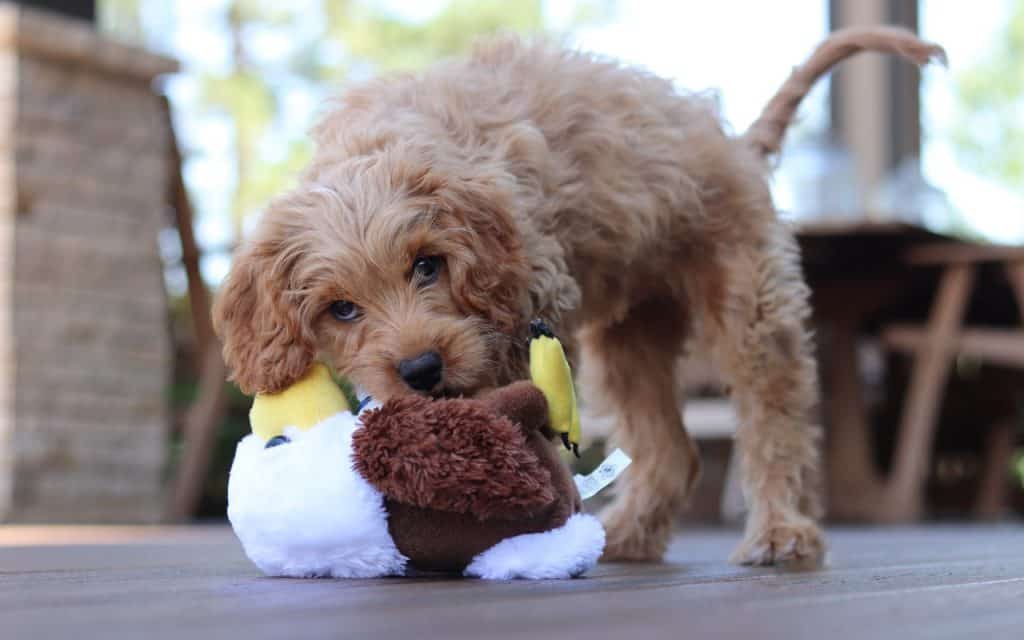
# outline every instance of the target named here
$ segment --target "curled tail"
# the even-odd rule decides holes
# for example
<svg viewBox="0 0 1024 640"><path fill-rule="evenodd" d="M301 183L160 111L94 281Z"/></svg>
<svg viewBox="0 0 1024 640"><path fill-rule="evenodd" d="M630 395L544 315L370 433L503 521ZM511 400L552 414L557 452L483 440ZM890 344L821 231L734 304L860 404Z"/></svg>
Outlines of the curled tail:
<svg viewBox="0 0 1024 640"><path fill-rule="evenodd" d="M874 51L899 55L919 65L934 61L946 64L946 54L941 46L921 40L910 31L902 28L881 26L847 28L835 31L819 45L803 65L796 68L764 108L758 118L742 137L764 157L779 152L785 132L793 118L801 101L810 91L816 81L842 60L863 51Z"/></svg>

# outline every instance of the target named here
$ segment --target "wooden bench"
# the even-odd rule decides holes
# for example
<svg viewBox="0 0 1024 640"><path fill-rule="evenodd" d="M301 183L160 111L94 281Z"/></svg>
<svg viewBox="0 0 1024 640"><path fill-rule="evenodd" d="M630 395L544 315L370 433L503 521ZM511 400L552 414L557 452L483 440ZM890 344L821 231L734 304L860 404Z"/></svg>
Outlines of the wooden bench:
<svg viewBox="0 0 1024 640"><path fill-rule="evenodd" d="M806 275L812 290L824 390L822 417L827 429L825 464L829 517L841 521L876 522L911 522L922 516L924 486L932 460L932 448L939 412L953 361L967 354L989 363L1019 368L1024 349L1020 330L963 325L966 309L976 285L986 292L1000 270L1009 277L1020 314L1024 312L1024 247L996 246L956 241L912 225L859 220L841 225L809 224L798 230ZM875 464L875 439L870 428L868 393L863 359L865 346L872 352L904 352L913 358L911 380L901 408L895 453L889 474L879 474ZM1014 436L1009 419L990 431L984 474L974 507L977 515L994 515L1001 510L1006 487L1005 466L991 461L1005 460L1013 446ZM931 278L925 270L938 270L938 286L932 285L924 301L925 324L918 326L885 321L893 309L917 307L917 289Z"/></svg>
<svg viewBox="0 0 1024 640"><path fill-rule="evenodd" d="M942 243L916 247L908 251L906 260L911 266L940 267L942 272L926 325L891 325L882 330L882 341L887 348L909 353L914 361L902 416L892 472L879 505L879 519L888 522L911 521L921 516L923 487L928 472L942 396L957 357L968 356L996 365L1024 370L1024 248L953 243ZM964 320L979 265L988 263L1001 266L1014 292L1022 322L1020 330L964 326ZM1001 509L1005 490L1004 476L1013 447L1012 424L997 425L989 442L976 511L981 516L993 515Z"/></svg>

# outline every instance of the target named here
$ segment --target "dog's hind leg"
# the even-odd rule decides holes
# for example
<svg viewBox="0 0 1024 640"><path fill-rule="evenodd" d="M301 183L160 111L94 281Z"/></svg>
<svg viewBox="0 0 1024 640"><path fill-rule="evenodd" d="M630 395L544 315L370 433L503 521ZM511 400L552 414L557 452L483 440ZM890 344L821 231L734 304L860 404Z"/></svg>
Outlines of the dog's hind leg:
<svg viewBox="0 0 1024 640"><path fill-rule="evenodd" d="M818 431L811 418L817 402L817 373L810 336L804 325L809 314L808 293L800 271L798 252L791 234L778 223L762 230L771 237L759 240L752 233L720 259L718 269L708 272L703 294L695 296L703 306L702 327L729 384L740 419L736 442L740 456L742 485L749 510L744 539L732 557L733 562L756 565L779 564L817 565L823 557L824 540L815 520L820 513L814 477L818 460Z"/></svg>
<svg viewBox="0 0 1024 640"><path fill-rule="evenodd" d="M674 376L688 327L682 305L667 296L632 308L624 320L610 326L589 326L581 332L582 363L580 380L586 412L596 409L611 413L616 419L615 443L634 459L618 483L616 500L601 514L607 530L607 542L603 558L607 560L653 560L662 557L670 538L673 523L699 476L699 460L696 447L684 429Z"/></svg>

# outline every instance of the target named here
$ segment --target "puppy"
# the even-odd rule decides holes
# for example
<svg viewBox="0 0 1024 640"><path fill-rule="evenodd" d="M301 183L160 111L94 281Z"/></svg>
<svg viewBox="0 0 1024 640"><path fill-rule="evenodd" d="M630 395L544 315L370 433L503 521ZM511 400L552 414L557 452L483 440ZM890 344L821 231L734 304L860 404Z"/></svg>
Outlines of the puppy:
<svg viewBox="0 0 1024 640"><path fill-rule="evenodd" d="M812 413L817 400L815 360L805 323L810 309L793 236L776 216L765 175L801 99L820 76L842 59L864 49L896 53L922 64L942 51L897 28L874 28L834 32L787 81L748 132L738 137L727 135L713 105L698 96L678 94L667 80L545 42L527 43L505 36L480 43L467 58L443 62L422 73L378 79L344 93L314 130L316 152L295 189L272 202L251 238L240 248L214 308L215 322L233 378L245 393L280 391L321 357L379 398L411 393L464 396L527 377L526 325L541 317L564 339L579 366L582 401L589 412L603 410L616 415L618 443L634 458L615 501L604 514L610 559L655 560L665 552L673 520L698 478L698 454L682 423L674 366L692 336L706 344L728 381L742 422L736 435L749 511L746 532L733 561L750 564L818 561L824 549L813 482L817 456Z"/></svg>

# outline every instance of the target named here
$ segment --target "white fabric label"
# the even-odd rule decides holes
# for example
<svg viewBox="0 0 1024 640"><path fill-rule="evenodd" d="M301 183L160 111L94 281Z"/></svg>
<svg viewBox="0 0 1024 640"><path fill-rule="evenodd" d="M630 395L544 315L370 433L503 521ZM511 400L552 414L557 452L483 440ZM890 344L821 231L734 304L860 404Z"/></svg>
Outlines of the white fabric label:
<svg viewBox="0 0 1024 640"><path fill-rule="evenodd" d="M600 492L618 477L631 464L631 458L620 449L616 449L593 471L586 476L575 474L574 480L582 499L586 500Z"/></svg>

